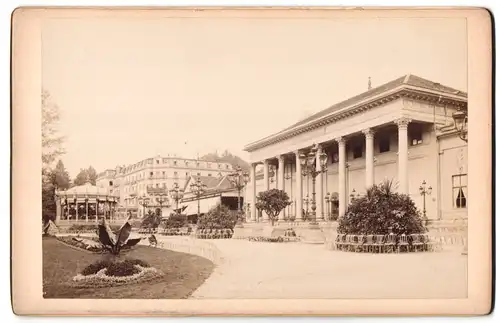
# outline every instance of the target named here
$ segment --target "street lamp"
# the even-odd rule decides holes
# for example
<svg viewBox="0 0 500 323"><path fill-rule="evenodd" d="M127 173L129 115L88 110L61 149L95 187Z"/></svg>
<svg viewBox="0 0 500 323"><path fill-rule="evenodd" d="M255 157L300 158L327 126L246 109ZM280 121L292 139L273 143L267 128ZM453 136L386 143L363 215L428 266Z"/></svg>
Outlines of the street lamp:
<svg viewBox="0 0 500 323"><path fill-rule="evenodd" d="M307 156L301 153L299 157L302 168L303 175L310 175L312 179L312 191L311 212L312 218L313 223L316 223L316 202L315 198L316 194L315 189L316 176L322 173L326 172L327 154L322 152L318 155L318 147L315 143ZM316 158L319 158L319 163L316 162Z"/></svg>
<svg viewBox="0 0 500 323"><path fill-rule="evenodd" d="M238 212L242 213L241 212L241 204L240 197L241 191L249 181L249 176L248 172L244 172L241 168L240 166L236 166L236 168L234 172L229 174L228 178L231 184L237 189L238 193Z"/></svg>
<svg viewBox="0 0 500 323"><path fill-rule="evenodd" d="M198 205L197 215L199 219L200 213L200 198L205 192L207 188L207 186L202 182L201 181L200 177L197 177L196 181L191 184L190 183L190 188L191 192L195 195L198 201Z"/></svg>
<svg viewBox="0 0 500 323"><path fill-rule="evenodd" d="M333 218L333 211L335 202L339 201L338 200L338 198L337 193L331 193L333 194L327 193L325 197L325 201L327 204L327 208L328 216L329 217L327 218L337 220Z"/></svg>
<svg viewBox="0 0 500 323"><path fill-rule="evenodd" d="M156 199L158 203L160 206L160 217L162 214L162 210L163 206L167 201L168 203L168 195L164 193L160 193L156 195Z"/></svg>
<svg viewBox="0 0 500 323"><path fill-rule="evenodd" d="M431 195L432 191L432 187L430 186L427 187L427 184L425 180L424 180L419 188L420 195L424 196L423 197L423 217L425 225L427 225L428 220L426 214L426 195Z"/></svg>
<svg viewBox="0 0 500 323"><path fill-rule="evenodd" d="M145 209L148 207L150 199L144 193L142 196L138 198L139 205L143 206L143 217L145 214Z"/></svg>
<svg viewBox="0 0 500 323"><path fill-rule="evenodd" d="M309 215L309 203L310 201L308 193L304 199L303 198L303 203L305 206L305 216L306 216L305 220L307 220Z"/></svg>
<svg viewBox="0 0 500 323"><path fill-rule="evenodd" d="M467 143L468 142L467 129L468 117L467 112L460 110L458 110L452 114L452 117L454 121L454 125L456 130L458 131L458 135L460 139L461 139Z"/></svg>
<svg viewBox="0 0 500 323"><path fill-rule="evenodd" d="M176 205L176 213L180 213L179 206L178 207L179 202L183 197L184 192L180 188L177 182L175 182L172 189L170 190L170 194L171 198L175 201Z"/></svg>

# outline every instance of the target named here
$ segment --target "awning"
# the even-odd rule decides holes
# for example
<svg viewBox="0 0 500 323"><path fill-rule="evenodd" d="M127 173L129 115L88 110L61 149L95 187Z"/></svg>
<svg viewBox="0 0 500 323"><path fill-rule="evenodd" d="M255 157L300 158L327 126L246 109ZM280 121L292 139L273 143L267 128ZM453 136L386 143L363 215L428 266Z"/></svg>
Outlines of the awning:
<svg viewBox="0 0 500 323"><path fill-rule="evenodd" d="M207 212L218 204L220 204L220 196L215 197L207 198L199 200L200 204L200 213L207 213ZM197 214L198 210L198 200L194 200L183 204L182 206L186 208L184 212L187 215Z"/></svg>

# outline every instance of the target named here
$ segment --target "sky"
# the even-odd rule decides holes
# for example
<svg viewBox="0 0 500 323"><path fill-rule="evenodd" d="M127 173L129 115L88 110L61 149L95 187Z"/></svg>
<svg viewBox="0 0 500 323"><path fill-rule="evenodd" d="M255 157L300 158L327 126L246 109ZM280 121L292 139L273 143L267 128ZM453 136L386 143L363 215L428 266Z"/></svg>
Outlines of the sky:
<svg viewBox="0 0 500 323"><path fill-rule="evenodd" d="M62 159L73 179L81 168L92 165L99 172L117 165L129 164L158 155L174 155L191 158L211 152L227 150L247 160L249 154L242 149L246 144L275 133L309 115L366 90L369 76L374 87L410 73L467 92L467 53L466 20L453 18L307 19L212 19L204 18L186 19L178 18L146 19L87 18L83 19L55 19L45 22L42 31L42 83L61 110L60 134L66 137Z"/></svg>

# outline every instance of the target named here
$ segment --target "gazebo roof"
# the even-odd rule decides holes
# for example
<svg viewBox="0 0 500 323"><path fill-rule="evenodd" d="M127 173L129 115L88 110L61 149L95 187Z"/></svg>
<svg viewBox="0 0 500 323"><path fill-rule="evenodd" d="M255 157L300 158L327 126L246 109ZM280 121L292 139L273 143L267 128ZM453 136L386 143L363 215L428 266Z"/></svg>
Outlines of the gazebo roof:
<svg viewBox="0 0 500 323"><path fill-rule="evenodd" d="M83 185L73 187L65 191L59 191L58 194L59 195L73 196L78 197L89 196L114 197L114 195L109 194L106 188L95 186L88 182Z"/></svg>

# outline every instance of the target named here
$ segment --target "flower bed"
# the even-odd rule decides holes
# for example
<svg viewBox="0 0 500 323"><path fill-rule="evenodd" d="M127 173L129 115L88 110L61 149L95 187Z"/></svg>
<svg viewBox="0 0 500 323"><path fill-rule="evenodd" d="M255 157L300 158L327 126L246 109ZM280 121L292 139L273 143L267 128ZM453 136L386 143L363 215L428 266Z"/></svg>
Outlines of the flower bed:
<svg viewBox="0 0 500 323"><path fill-rule="evenodd" d="M72 287L79 288L94 288L118 286L122 285L131 284L153 280L163 276L163 273L154 267L144 267L138 264L132 265L135 270L129 275L120 275L119 269L115 269L111 274L112 267L99 269L96 273L85 275L82 273L75 276L72 281ZM114 267L118 268L120 263Z"/></svg>
<svg viewBox="0 0 500 323"><path fill-rule="evenodd" d="M234 232L233 230L228 228L229 229L202 229L197 231L196 234L196 238L201 239L228 239L232 238Z"/></svg>
<svg viewBox="0 0 500 323"><path fill-rule="evenodd" d="M248 239L249 241L258 242L272 242L276 243L283 242L296 242L300 240L298 237L279 236L275 237L264 237L258 236L260 237L249 237Z"/></svg>
<svg viewBox="0 0 500 323"><path fill-rule="evenodd" d="M186 227L188 228L167 228L162 230L161 229L159 233L162 235L171 236L186 236L190 235L192 231L191 227Z"/></svg>
<svg viewBox="0 0 500 323"><path fill-rule="evenodd" d="M425 234L395 235L396 234L376 235L354 235L345 234L337 236L334 245L336 249L341 251L358 252L381 253L406 252L416 252L435 251L439 248L434 242L430 240L429 236Z"/></svg>
<svg viewBox="0 0 500 323"><path fill-rule="evenodd" d="M285 230L284 235L286 237L295 237L297 236L295 232L292 228L289 228Z"/></svg>
<svg viewBox="0 0 500 323"><path fill-rule="evenodd" d="M104 250L101 244L99 243L97 238L82 238L70 236L64 236L60 237L57 237L57 241L58 240L68 245L76 248L85 250L98 253L103 252L104 252Z"/></svg>

